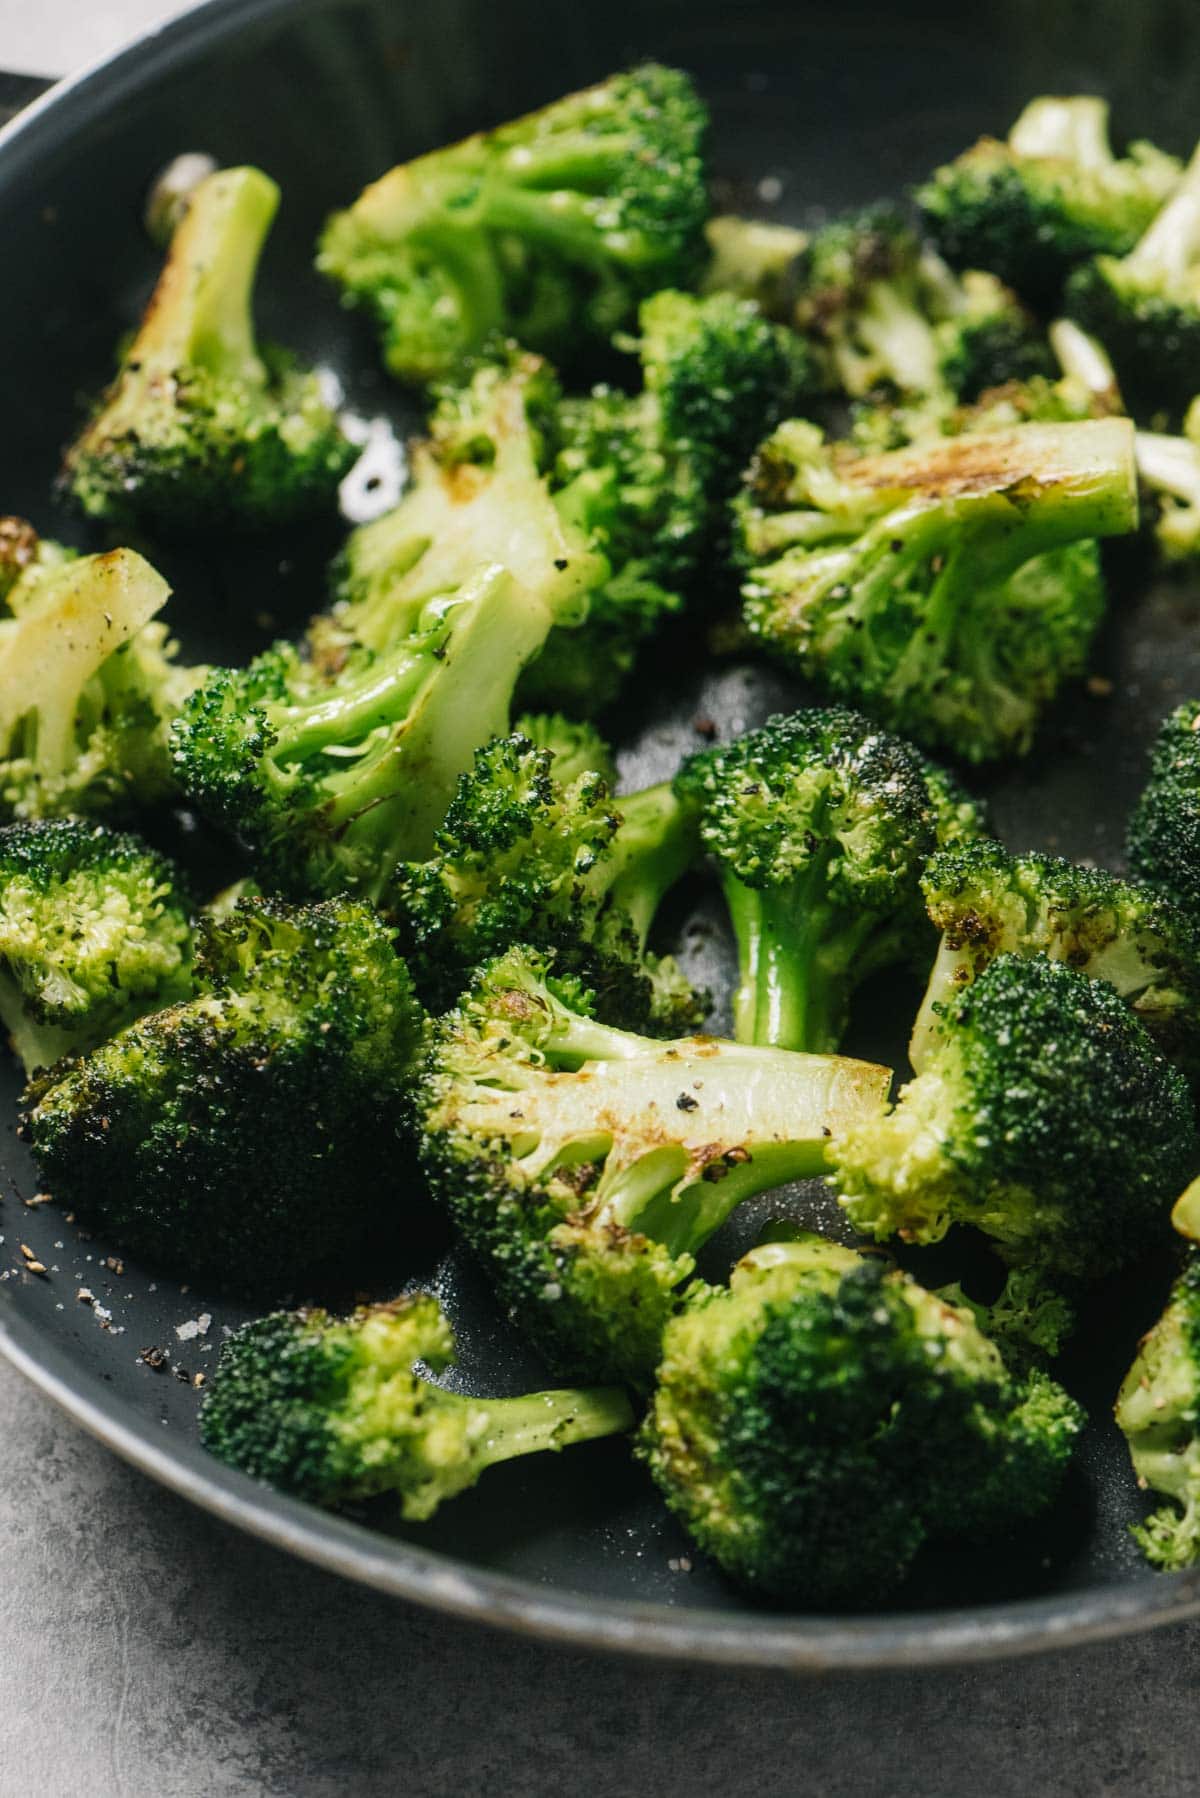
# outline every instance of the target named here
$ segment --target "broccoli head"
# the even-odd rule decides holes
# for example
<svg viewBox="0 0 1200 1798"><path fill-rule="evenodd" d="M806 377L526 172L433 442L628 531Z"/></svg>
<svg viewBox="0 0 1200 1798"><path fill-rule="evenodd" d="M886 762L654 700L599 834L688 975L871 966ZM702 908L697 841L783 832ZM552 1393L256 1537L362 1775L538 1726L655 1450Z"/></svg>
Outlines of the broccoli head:
<svg viewBox="0 0 1200 1798"><path fill-rule="evenodd" d="M1136 1358L1121 1387L1115 1407L1116 1420L1127 1441L1139 1488L1161 1494L1168 1502L1131 1531L1150 1562L1163 1569L1180 1570L1200 1560L1200 1252L1192 1250L1161 1317L1143 1339Z"/></svg>
<svg viewBox="0 0 1200 1798"><path fill-rule="evenodd" d="M738 1583L780 1599L818 1606L869 1604L900 1581L926 1540L990 1536L1040 1514L1055 1497L1084 1420L1078 1405L1043 1373L1016 1380L966 1311L947 1304L896 1269L814 1236L754 1249L735 1269L728 1288L695 1287L684 1308L666 1327L657 1385L640 1437L639 1450L667 1503L706 1552Z"/></svg>
<svg viewBox="0 0 1200 1798"><path fill-rule="evenodd" d="M532 348L558 356L584 342L606 340L631 318L641 297L659 288L688 282L701 271L707 203L703 151L708 117L687 75L648 63L508 124L396 167L365 190L351 208L330 218L321 241L317 267L340 284L347 302L367 308L380 324L386 365L402 380L422 382L444 376L496 334L510 335Z"/></svg>
<svg viewBox="0 0 1200 1798"><path fill-rule="evenodd" d="M1187 913L1151 888L1061 858L1038 854L1012 855L996 842L979 841L946 850L927 863L921 883L929 916L942 938L910 1045L911 1063L919 1073L932 1055L958 994L1000 953L1051 958L1110 984L1127 1001L1165 1054L1181 1063L1193 1080L1200 1074L1200 934Z"/></svg>
<svg viewBox="0 0 1200 1798"><path fill-rule="evenodd" d="M923 184L915 196L926 224L943 254L955 265L989 269L1035 304L1052 308L1072 267L1091 255L1122 255L1131 250L1180 179L1179 161L1143 141L1131 143L1123 157L1114 156L1109 139L1107 103L1095 96L1035 98L1023 111L1004 142L986 136Z"/></svg>
<svg viewBox="0 0 1200 1798"><path fill-rule="evenodd" d="M765 316L783 324L793 322L802 255L809 241L808 234L791 226L734 215L722 215L709 219L704 231L710 257L700 286L705 293L726 292L757 303Z"/></svg>
<svg viewBox="0 0 1200 1798"><path fill-rule="evenodd" d="M425 1520L446 1500L473 1486L487 1467L512 1458L629 1430L634 1420L629 1400L620 1390L551 1391L498 1399L475 1397L443 1388L433 1379L455 1358L454 1336L435 1298L415 1293L338 1318L316 1309L274 1313L246 1324L226 1341L200 1413L201 1440L212 1453L244 1473L311 1502L331 1507L384 1494L395 1496L406 1519Z"/></svg>
<svg viewBox="0 0 1200 1798"><path fill-rule="evenodd" d="M900 732L978 762L1028 750L1042 709L1066 679L1081 672L1104 606L1105 592L1095 538L1130 532L1138 523L1132 425L1118 418L966 434L875 457L838 456L812 424L791 420L762 446L738 506L745 618L749 632L782 659Z"/></svg>
<svg viewBox="0 0 1200 1798"><path fill-rule="evenodd" d="M690 757L676 778L677 791L699 813L701 842L717 861L738 944L740 980L733 1006L737 1040L821 1053L835 1051L844 1035L851 996L859 983L876 970L920 954L928 934L918 883L925 860L940 841L970 833L976 817L969 801L957 803L945 774L937 803L926 780L924 757L857 714L834 708L774 717L758 730Z"/></svg>
<svg viewBox="0 0 1200 1798"><path fill-rule="evenodd" d="M946 1008L942 1031L924 1054L922 1070L902 1090L893 1112L853 1127L830 1146L844 1210L855 1228L878 1239L896 1236L917 1244L939 1241L952 1223L972 1225L990 1238L1010 1264L1037 1267L1049 1278L1093 1278L1121 1268L1152 1248L1165 1229L1167 1209L1185 1180L1196 1150L1192 1106L1185 1080L1160 1054L1143 1026L1112 986L1043 956L998 955Z"/></svg>
<svg viewBox="0 0 1200 1798"><path fill-rule="evenodd" d="M0 1016L27 1074L97 1045L140 1014L184 997L191 991L191 906L172 862L136 837L74 819L11 824L0 830Z"/></svg>
<svg viewBox="0 0 1200 1798"><path fill-rule="evenodd" d="M1134 875L1167 893L1191 916L1200 920L1200 701L1187 701L1167 716L1160 728L1151 755L1150 778L1132 814L1127 835L1127 856Z"/></svg>
<svg viewBox="0 0 1200 1798"><path fill-rule="evenodd" d="M557 984L544 959L518 948L480 974L473 989L435 1031L417 1104L426 1176L488 1272L515 1322L565 1376L645 1381L657 1359L661 1329L701 1246L743 1199L787 1181L822 1172L829 1134L880 1112L891 1077L887 1069L835 1057L814 1057L696 1037L662 1043L603 1025L589 1015L577 986Z"/></svg>
<svg viewBox="0 0 1200 1798"><path fill-rule="evenodd" d="M319 505L332 506L336 488L357 453L343 434L320 377L281 350L256 345L251 307L257 265L280 198L275 182L253 167L214 172L192 190L143 321L121 357L119 372L81 435L67 452L63 476L89 516L189 533L277 525L301 519Z"/></svg>
<svg viewBox="0 0 1200 1798"><path fill-rule="evenodd" d="M195 972L196 996L139 1019L86 1056L61 1063L27 1090L23 1127L51 1193L130 1252L229 1289L283 1293L354 1262L380 1214L380 1196L394 1187L397 1122L405 1081L421 1036L421 1014L387 928L366 908L346 898L293 909L274 899L241 899L225 917L206 917L199 933Z"/></svg>
<svg viewBox="0 0 1200 1798"><path fill-rule="evenodd" d="M611 746L590 722L568 718L559 713L523 713L514 722L515 733L529 740L537 750L548 751L553 757L553 775L556 780L569 783L585 773L599 774L614 790L617 778L616 767Z"/></svg>

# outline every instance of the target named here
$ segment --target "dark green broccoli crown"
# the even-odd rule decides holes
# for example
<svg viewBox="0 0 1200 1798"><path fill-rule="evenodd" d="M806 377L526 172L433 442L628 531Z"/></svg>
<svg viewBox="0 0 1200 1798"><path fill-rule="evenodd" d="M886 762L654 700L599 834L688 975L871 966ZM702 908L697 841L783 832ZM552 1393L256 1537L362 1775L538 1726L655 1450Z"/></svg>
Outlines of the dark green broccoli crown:
<svg viewBox="0 0 1200 1798"><path fill-rule="evenodd" d="M753 1251L735 1272L729 1290L701 1289L667 1329L658 1388L643 1433L642 1450L664 1495L702 1546L738 1581L780 1598L820 1605L868 1603L899 1582L924 1541L958 1533L986 1535L1045 1508L1057 1488L1082 1421L1078 1407L1050 1381L1017 1384L965 1312L951 1308L875 1258L863 1260L829 1244L799 1244Z"/></svg>
<svg viewBox="0 0 1200 1798"><path fill-rule="evenodd" d="M394 170L365 190L353 207L330 220L322 241L318 266L341 284L348 297L371 308L381 322L387 365L403 379L426 380L443 375L495 333L506 333L535 348L562 355L587 339L606 339L631 318L639 299L656 288L690 282L702 267L707 199L702 151L707 115L687 75L649 63L499 128L441 149Z"/></svg>
<svg viewBox="0 0 1200 1798"><path fill-rule="evenodd" d="M1140 418L1164 412L1177 421L1200 386L1200 263L1173 284L1157 270L1143 271L1132 258L1128 261L1102 255L1076 269L1067 285L1065 305L1071 317L1105 344L1120 378L1122 390L1132 411Z"/></svg>
<svg viewBox="0 0 1200 1798"><path fill-rule="evenodd" d="M1088 96L1034 100L1017 122L1006 143L987 137L936 172L915 194L925 222L943 254L956 266L989 269L1035 304L1053 307L1069 269L1089 256L1104 253L1122 255L1132 248L1180 177L1179 161L1145 143L1132 143L1123 158L1114 158L1108 141L1107 105Z"/></svg>
<svg viewBox="0 0 1200 1798"><path fill-rule="evenodd" d="M1189 914L1200 919L1200 701L1189 701L1177 708L1163 721L1152 752L1150 779L1132 815L1128 831L1127 852L1133 874L1169 892Z"/></svg>
<svg viewBox="0 0 1200 1798"><path fill-rule="evenodd" d="M167 1003L190 992L191 906L177 868L138 838L75 820L13 824L0 830L0 1009L28 1073L67 1052L89 1048L151 1005Z"/></svg>
<svg viewBox="0 0 1200 1798"><path fill-rule="evenodd" d="M802 326L820 328L855 302L872 283L903 281L911 277L920 254L920 242L902 208L890 201L881 201L838 217L811 233L789 273L797 291L796 320Z"/></svg>
<svg viewBox="0 0 1200 1798"><path fill-rule="evenodd" d="M1057 371L1053 353L1035 318L1004 284L975 270L963 276L963 306L938 327L939 365L942 381L961 402L976 402L986 392L1005 385L1048 379Z"/></svg>
<svg viewBox="0 0 1200 1798"><path fill-rule="evenodd" d="M1139 1352L1123 1383L1115 1407L1116 1421L1126 1437L1139 1486L1165 1496L1168 1502L1131 1530L1147 1558L1159 1568L1177 1570L1194 1565L1200 1554L1200 1256L1193 1249L1175 1283L1162 1316L1139 1345Z"/></svg>
<svg viewBox="0 0 1200 1798"><path fill-rule="evenodd" d="M356 453L343 434L320 377L282 350L256 347L250 312L257 261L280 197L274 183L255 169L229 169L210 175L191 195L148 310L92 420L67 455L64 476L88 515L120 522L147 520L176 531L268 526L292 521L329 502Z"/></svg>
<svg viewBox="0 0 1200 1798"><path fill-rule="evenodd" d="M243 899L225 918L206 920L197 953L197 996L139 1020L84 1058L65 1063L29 1088L23 1125L52 1192L130 1251L233 1289L281 1292L344 1264L368 1235L379 1191L393 1176L400 1097L421 1032L421 1014L389 933L369 910L347 899L291 909L278 901Z"/></svg>
<svg viewBox="0 0 1200 1798"><path fill-rule="evenodd" d="M879 1237L897 1234L918 1241L938 1240L952 1221L974 1225L993 1238L1013 1263L1041 1266L1049 1275L1095 1277L1136 1260L1163 1234L1168 1206L1183 1185L1195 1154L1194 1118L1185 1080L1161 1057L1147 1031L1111 985L1044 957L1000 954L946 1011L944 1027L890 1116L857 1129L832 1149L844 1206L856 1228Z"/></svg>

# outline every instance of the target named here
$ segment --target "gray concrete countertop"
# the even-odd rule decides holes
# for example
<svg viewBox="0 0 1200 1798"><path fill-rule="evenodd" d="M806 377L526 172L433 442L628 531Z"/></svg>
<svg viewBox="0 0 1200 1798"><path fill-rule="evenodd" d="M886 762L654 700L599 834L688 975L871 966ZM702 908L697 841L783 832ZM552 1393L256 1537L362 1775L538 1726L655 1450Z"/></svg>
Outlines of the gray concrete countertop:
<svg viewBox="0 0 1200 1798"><path fill-rule="evenodd" d="M0 1793L5 1798L440 1798L453 1794L538 1798L573 1790L593 1798L733 1798L793 1798L808 1792L833 1798L1176 1798L1197 1788L1200 1625L1024 1662L948 1671L807 1680L602 1659L510 1638L417 1611L354 1587L238 1535L148 1482L74 1428L12 1371L0 1364Z"/></svg>

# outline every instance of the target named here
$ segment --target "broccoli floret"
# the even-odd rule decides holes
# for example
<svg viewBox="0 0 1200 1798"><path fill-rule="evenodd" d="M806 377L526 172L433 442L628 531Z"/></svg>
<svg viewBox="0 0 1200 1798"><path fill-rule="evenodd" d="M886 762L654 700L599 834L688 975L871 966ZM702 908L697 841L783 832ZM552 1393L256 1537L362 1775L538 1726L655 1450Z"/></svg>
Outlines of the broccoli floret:
<svg viewBox="0 0 1200 1798"><path fill-rule="evenodd" d="M545 396L546 370L536 357L517 356L509 366L479 375L471 441L486 429L489 455L461 461L461 440L429 441L417 453L413 489L393 512L352 534L341 569L343 603L311 626L304 650L279 643L245 669L218 670L190 700L172 738L180 783L199 808L250 843L262 877L295 896L352 890L379 898L399 861L428 857L459 780L481 744L507 731L516 680L556 622L579 619L607 566L575 519L565 493L562 510L538 472L538 412Z"/></svg>
<svg viewBox="0 0 1200 1798"><path fill-rule="evenodd" d="M1128 828L1126 850L1132 874L1167 893L1191 917L1200 921L1200 701L1187 701L1167 716L1161 726L1151 753L1150 778L1132 814Z"/></svg>
<svg viewBox="0 0 1200 1798"><path fill-rule="evenodd" d="M986 136L919 187L915 197L938 247L954 266L989 269L1036 305L1053 307L1072 266L1095 254L1122 255L1130 251L1179 180L1180 162L1141 140L1130 144L1123 158L1114 157L1109 140L1107 102L1086 96L1036 98L1027 106L1003 142Z"/></svg>
<svg viewBox="0 0 1200 1798"><path fill-rule="evenodd" d="M937 1289L937 1297L970 1313L980 1331L999 1347L1010 1369L1020 1372L1056 1359L1077 1325L1076 1307L1066 1293L1050 1286L1039 1269L1024 1267L1009 1268L1002 1289L990 1304L983 1304L967 1294L959 1282Z"/></svg>
<svg viewBox="0 0 1200 1798"><path fill-rule="evenodd" d="M444 1501L473 1486L487 1467L515 1457L627 1431L634 1420L628 1397L617 1389L549 1391L499 1399L475 1397L439 1386L430 1376L440 1374L455 1357L454 1335L436 1300L425 1293L358 1309L345 1319L317 1309L274 1313L244 1325L226 1341L200 1413L201 1440L212 1453L239 1470L296 1496L329 1507L390 1493L408 1520L427 1520Z"/></svg>
<svg viewBox="0 0 1200 1798"><path fill-rule="evenodd" d="M835 708L774 717L758 730L690 757L676 778L677 791L699 815L701 842L717 861L738 945L740 980L733 1005L736 1040L820 1053L836 1051L844 1035L851 996L861 981L881 968L919 956L929 935L917 883L925 861L947 830L950 840L975 822L973 808L956 803L948 781L935 799L926 782L924 757L857 714Z"/></svg>
<svg viewBox="0 0 1200 1798"><path fill-rule="evenodd" d="M271 899L242 899L226 917L203 919L196 952L196 996L142 1018L83 1058L61 1064L27 1090L23 1127L53 1195L132 1253L227 1288L280 1294L354 1264L379 1217L380 1197L395 1186L397 1121L408 1071L421 1037L421 1014L387 928L366 908L346 898L294 909Z"/></svg>
<svg viewBox="0 0 1200 1798"><path fill-rule="evenodd" d="M660 977L652 978L644 956L647 936L662 899L697 856L696 828L666 784L615 800L605 774L590 770L563 779L556 755L517 733L478 750L473 770L462 777L444 823L437 832L432 860L400 867L389 898L399 923L400 943L423 997L434 1010L445 1010L465 988L474 969L518 942L556 952L556 971L572 973L594 992L599 1017L637 1029L651 1024ZM680 998L677 992L657 1025L671 1035L698 1024L704 1007L691 995L691 1016L678 1017Z"/></svg>
<svg viewBox="0 0 1200 1798"><path fill-rule="evenodd" d="M1054 1499L1083 1423L1081 1408L1041 1372L1016 1380L966 1311L947 1304L878 1259L811 1237L754 1249L735 1269L728 1289L698 1287L664 1333L662 1367L638 1448L663 1496L702 1548L737 1582L781 1599L821 1606L871 1603L901 1580L926 1540L993 1535L1041 1513Z"/></svg>
<svg viewBox="0 0 1200 1798"><path fill-rule="evenodd" d="M483 972L459 1008L436 1029L418 1103L425 1173L491 1277L515 1323L565 1377L646 1379L657 1359L661 1330L700 1247L742 1200L778 1184L823 1172L828 1135L881 1111L890 1071L857 1061L745 1047L705 1036L658 1042L603 1025L586 1014L577 986L557 986L544 959L518 948Z"/></svg>
<svg viewBox="0 0 1200 1798"><path fill-rule="evenodd" d="M645 301L639 312L641 389L632 396L607 385L563 402L552 425L558 446L550 477L555 488L588 495L586 519L610 565L610 577L592 593L588 619L580 630L556 630L521 682L522 702L591 715L613 701L625 684L645 644L667 617L679 611L699 574L724 558L729 503L749 455L765 433L802 406L816 379L813 355L801 339L764 319L754 304L723 293L703 298L666 290Z"/></svg>
<svg viewBox="0 0 1200 1798"><path fill-rule="evenodd" d="M182 998L191 991L191 906L172 862L134 836L75 820L12 824L0 830L0 1016L27 1074L96 1045L144 1012Z"/></svg>
<svg viewBox="0 0 1200 1798"><path fill-rule="evenodd" d="M722 215L710 219L704 230L710 258L700 286L705 293L727 292L757 302L765 316L781 323L793 323L802 255L809 242L808 234L791 226L732 215Z"/></svg>
<svg viewBox="0 0 1200 1798"><path fill-rule="evenodd" d="M347 302L368 308L380 324L387 367L404 381L425 381L442 376L498 332L556 356L610 336L630 320L640 298L660 287L689 283L702 267L707 202L703 154L707 115L687 75L649 63L508 124L398 166L366 189L350 209L331 217L321 241L317 267L340 283Z"/></svg>
<svg viewBox="0 0 1200 1798"><path fill-rule="evenodd" d="M569 719L558 713L526 713L517 717L514 723L515 733L529 740L537 749L547 751L553 755L553 777L559 782L568 783L587 773L599 774L614 790L617 778L616 767L611 747L590 722Z"/></svg>
<svg viewBox="0 0 1200 1798"><path fill-rule="evenodd" d="M1200 152L1196 153L1184 177L1128 254L1100 254L1075 270L1066 286L1066 309L1072 318L1102 341L1115 366L1123 390L1137 415L1165 412L1174 419L1200 387Z"/></svg>
<svg viewBox="0 0 1200 1798"><path fill-rule="evenodd" d="M167 737L169 722L204 671L178 665L164 625L155 618L169 595L168 585L143 558L126 549L82 558L35 538L15 577L3 580L8 615L0 619L0 802L11 817L32 818L65 814L106 815L149 806L170 796L174 787Z"/></svg>
<svg viewBox="0 0 1200 1798"><path fill-rule="evenodd" d="M972 1224L990 1238L1010 1264L1037 1267L1049 1278L1092 1278L1123 1267L1154 1246L1195 1156L1195 1137L1189 1092L1182 1075L1163 1059L1143 1026L1112 986L1045 957L1001 954L946 1009L943 1032L925 1053L922 1071L903 1089L891 1114L853 1127L830 1146L843 1207L855 1228L870 1236L926 1243L940 1240L952 1223Z"/></svg>
<svg viewBox="0 0 1200 1798"><path fill-rule="evenodd" d="M1162 1569L1176 1570L1192 1566L1200 1556L1200 1253L1192 1250L1162 1316L1143 1339L1136 1358L1121 1387L1115 1407L1116 1420L1127 1441L1139 1487L1162 1495L1169 1501L1131 1531L1149 1561Z"/></svg>
<svg viewBox="0 0 1200 1798"><path fill-rule="evenodd" d="M357 453L343 434L320 377L282 350L256 345L251 307L258 260L280 199L276 184L255 168L232 168L214 173L192 190L143 321L121 358L116 378L65 459L64 476L78 503L92 517L185 532L273 526L303 518L318 506L332 506L337 485Z"/></svg>
<svg viewBox="0 0 1200 1798"><path fill-rule="evenodd" d="M791 420L762 446L738 507L746 626L772 652L898 731L976 762L1028 750L1041 712L1064 680L1081 671L1105 602L1096 538L1130 532L1138 523L1132 425L1115 419L965 435L877 457L839 457L812 424Z"/></svg>
<svg viewBox="0 0 1200 1798"><path fill-rule="evenodd" d="M1108 983L1127 1001L1165 1054L1179 1062L1194 1081L1200 1072L1200 932L1184 910L1152 889L1061 858L1038 854L1012 855L998 843L983 841L950 849L928 861L921 881L929 916L942 938L910 1045L910 1059L919 1073L935 1055L945 1021L953 1012L955 998L999 954L1046 956Z"/></svg>

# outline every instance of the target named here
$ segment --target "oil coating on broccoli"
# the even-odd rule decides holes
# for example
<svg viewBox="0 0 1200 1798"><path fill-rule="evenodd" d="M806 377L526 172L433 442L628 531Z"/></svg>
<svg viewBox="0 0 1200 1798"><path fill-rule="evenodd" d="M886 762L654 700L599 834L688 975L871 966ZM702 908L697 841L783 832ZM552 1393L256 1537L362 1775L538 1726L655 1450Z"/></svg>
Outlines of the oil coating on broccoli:
<svg viewBox="0 0 1200 1798"><path fill-rule="evenodd" d="M939 1241L952 1223L971 1225L987 1236L1011 1264L1038 1267L1049 1278L1093 1278L1124 1267L1152 1249L1165 1230L1167 1211L1189 1173L1196 1148L1192 1106L1184 1077L1165 1061L1137 1017L1110 985L1043 956L1000 954L954 1000L917 1076L903 1088L893 1112L853 1127L830 1146L843 1208L854 1227L869 1236L923 1243Z"/></svg>
<svg viewBox="0 0 1200 1798"><path fill-rule="evenodd" d="M947 774L933 770L938 785L931 791L924 756L859 715L832 707L772 718L758 730L690 757L676 779L677 790L699 813L701 842L717 862L738 945L740 982L733 1002L736 1040L820 1053L835 1052L844 1034L851 996L860 982L881 968L920 956L929 935L918 884L924 862L938 844L978 833L978 811Z"/></svg>
<svg viewBox="0 0 1200 1798"><path fill-rule="evenodd" d="M195 972L196 996L139 1019L86 1056L62 1063L30 1086L22 1125L53 1196L131 1253L232 1290L283 1294L355 1263L395 1179L397 1123L408 1071L421 1037L421 1013L389 932L370 910L346 898L293 909L276 900L246 898L223 918L207 917L199 934Z"/></svg>
<svg viewBox="0 0 1200 1798"><path fill-rule="evenodd" d="M1004 142L986 136L952 162L938 169L915 193L926 224L943 254L956 266L990 269L1032 303L1052 308L1071 268L1097 253L1120 256L1131 250L1180 179L1179 160L1140 140L1129 145L1123 158L1114 156L1109 139L1108 103L1094 96L1040 97L1028 103Z"/></svg>
<svg viewBox="0 0 1200 1798"><path fill-rule="evenodd" d="M193 190L170 244L165 265L140 327L122 356L118 372L91 420L67 453L63 475L80 506L92 517L189 533L280 525L298 520L319 506L328 508L356 452L342 433L318 375L278 348L257 345L251 309L258 261L279 202L279 189L255 168L230 168L210 175Z"/></svg>
<svg viewBox="0 0 1200 1798"><path fill-rule="evenodd" d="M1130 818L1126 848L1131 871L1141 879L1169 894L1190 917L1200 920L1200 701L1187 701L1167 716L1160 728L1151 755L1150 777Z"/></svg>
<svg viewBox="0 0 1200 1798"><path fill-rule="evenodd" d="M627 1431L634 1421L629 1399L618 1389L544 1391L503 1398L480 1398L443 1388L435 1379L454 1359L456 1345L449 1325L433 1296L415 1293L338 1318L318 1309L274 1313L246 1324L227 1340L201 1409L201 1441L213 1453L245 1474L328 1508L385 1494L395 1497L405 1518L425 1521L447 1500L474 1485L488 1467L513 1458Z"/></svg>
<svg viewBox="0 0 1200 1798"><path fill-rule="evenodd" d="M874 457L839 456L806 421L790 421L762 446L738 507L746 626L771 652L897 731L977 762L1028 750L1041 712L1065 679L1081 672L1105 602L1096 538L1130 532L1138 519L1132 425L1114 419L973 433Z"/></svg>
<svg viewBox="0 0 1200 1798"><path fill-rule="evenodd" d="M812 1236L756 1248L735 1268L728 1289L698 1286L666 1330L656 1388L640 1439L640 1451L664 1498L699 1544L739 1584L776 1598L818 1607L869 1605L900 1582L926 1540L985 1539L1043 1511L1056 1495L1084 1420L1079 1406L1041 1372L1016 1379L965 1310L949 1305L882 1261Z"/></svg>
<svg viewBox="0 0 1200 1798"><path fill-rule="evenodd" d="M95 1046L143 1013L182 998L191 991L191 905L176 867L137 837L73 819L12 824L0 829L0 1016L27 1074Z"/></svg>
<svg viewBox="0 0 1200 1798"><path fill-rule="evenodd" d="M1168 1500L1132 1532L1150 1563L1162 1569L1176 1570L1192 1566L1200 1556L1200 1254L1193 1250L1172 1290L1165 1311L1140 1344L1138 1354L1121 1387L1115 1407L1116 1420L1127 1441L1138 1485Z"/></svg>
<svg viewBox="0 0 1200 1798"><path fill-rule="evenodd" d="M400 165L369 186L349 209L330 218L321 241L317 266L339 284L347 301L371 311L380 326L387 367L406 382L441 378L496 334L558 357L588 341L605 340L632 318L639 300L656 289L689 282L701 267L707 203L703 151L708 116L686 74L648 63L515 121Z"/></svg>
<svg viewBox="0 0 1200 1798"><path fill-rule="evenodd" d="M515 1323L565 1377L645 1382L657 1359L661 1330L701 1246L742 1201L761 1191L824 1171L829 1137L881 1112L890 1080L888 1069L836 1057L815 1057L697 1037L663 1043L598 1023L575 986L558 986L543 959L518 948L484 971L456 1011L435 1032L417 1105L426 1175L492 1279Z"/></svg>

